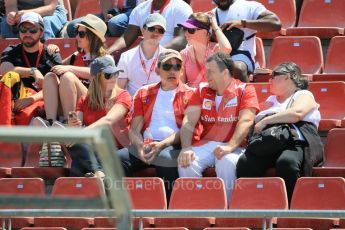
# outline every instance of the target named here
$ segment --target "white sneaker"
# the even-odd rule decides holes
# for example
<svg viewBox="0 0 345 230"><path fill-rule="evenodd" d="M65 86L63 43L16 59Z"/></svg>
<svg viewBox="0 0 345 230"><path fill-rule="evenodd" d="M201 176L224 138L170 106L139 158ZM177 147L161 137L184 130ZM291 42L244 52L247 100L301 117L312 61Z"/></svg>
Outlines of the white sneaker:
<svg viewBox="0 0 345 230"><path fill-rule="evenodd" d="M58 121L54 121L52 125L52 127L56 127L66 129L67 128L67 124L64 124Z"/></svg>
<svg viewBox="0 0 345 230"><path fill-rule="evenodd" d="M49 122L40 117L34 117L32 120L31 124L34 126L39 127L47 127L48 129L49 125Z"/></svg>

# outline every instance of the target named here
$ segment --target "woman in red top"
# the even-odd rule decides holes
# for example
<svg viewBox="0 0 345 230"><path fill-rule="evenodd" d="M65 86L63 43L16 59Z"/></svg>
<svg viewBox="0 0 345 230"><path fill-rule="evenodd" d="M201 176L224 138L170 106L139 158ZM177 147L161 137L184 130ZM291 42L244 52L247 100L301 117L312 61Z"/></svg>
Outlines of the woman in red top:
<svg viewBox="0 0 345 230"><path fill-rule="evenodd" d="M128 146L129 142L128 136L129 122L129 112L131 105L131 97L127 91L117 87L116 82L118 75L121 70L115 66L114 60L108 56L96 58L91 64L91 76L90 85L86 96L82 96L78 102L77 108L76 112L70 113L68 121L68 127L76 127L87 126L86 129L98 127L106 125L110 126L114 137L114 140L118 148ZM104 173L102 171L102 167L96 155L96 160L92 160L94 155L92 148L85 144L75 144L69 149L72 160L71 174L74 176L81 176L87 173L91 173L98 177L104 177Z"/></svg>
<svg viewBox="0 0 345 230"><path fill-rule="evenodd" d="M76 43L77 51L69 57L63 60L63 65L57 65L52 68L50 73L44 78L43 87L43 94L45 105L46 117L49 122L52 123L56 120L58 115L63 115L65 121L68 119L68 112L76 109L76 104L80 97L86 95L88 86L91 78L89 65L96 57L105 56L107 52L105 44L105 35L107 28L106 24L96 16L88 14L83 19L77 26L76 31ZM56 46L52 45L50 49L52 52L56 52ZM60 112L60 106L63 111Z"/></svg>

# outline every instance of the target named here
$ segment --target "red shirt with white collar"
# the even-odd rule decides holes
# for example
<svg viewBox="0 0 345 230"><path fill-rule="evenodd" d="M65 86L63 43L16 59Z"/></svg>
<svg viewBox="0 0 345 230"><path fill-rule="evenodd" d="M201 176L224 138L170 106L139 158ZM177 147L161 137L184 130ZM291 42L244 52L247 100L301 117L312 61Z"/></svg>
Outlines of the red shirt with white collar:
<svg viewBox="0 0 345 230"><path fill-rule="evenodd" d="M134 99L132 113L132 119L138 116L144 116L144 123L143 127L141 131L143 133L145 129L149 126L154 106L158 92L161 86L161 82L154 84L146 85L140 88L134 96ZM174 97L173 103L174 113L177 127L181 128L183 119L188 102L194 91L194 89L189 87L181 82L180 82L176 90L175 99Z"/></svg>
<svg viewBox="0 0 345 230"><path fill-rule="evenodd" d="M218 112L216 108L216 91L208 87L208 83L201 83L199 88L195 92L190 100L189 105L194 106L201 106L201 116L199 120L203 128L203 131L201 135L201 140L197 145L203 144L209 141L227 142L231 139L237 124L240 110L248 108L253 108L257 111L259 110L259 106L256 94L255 89L252 85L248 85L234 78L230 84L224 92L222 99L219 105Z"/></svg>

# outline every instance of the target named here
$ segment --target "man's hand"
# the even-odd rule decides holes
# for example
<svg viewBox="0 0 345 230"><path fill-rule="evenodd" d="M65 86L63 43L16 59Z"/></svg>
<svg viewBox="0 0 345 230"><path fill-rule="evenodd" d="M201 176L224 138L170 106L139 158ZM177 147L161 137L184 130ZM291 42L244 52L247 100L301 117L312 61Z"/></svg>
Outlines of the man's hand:
<svg viewBox="0 0 345 230"><path fill-rule="evenodd" d="M34 103L34 99L32 97L28 97L26 98L18 99L15 101L13 110L14 112L18 112L23 109L27 107L33 103Z"/></svg>
<svg viewBox="0 0 345 230"><path fill-rule="evenodd" d="M217 160L221 160L221 158L225 155L230 153L233 152L233 148L228 145L223 146L219 145L213 150L213 153L215 156Z"/></svg>
<svg viewBox="0 0 345 230"><path fill-rule="evenodd" d="M38 86L36 87L40 89L42 88L44 76L42 74L37 68L34 72L35 73L31 76L34 77L36 86Z"/></svg>
<svg viewBox="0 0 345 230"><path fill-rule="evenodd" d="M177 160L179 166L183 167L187 167L195 160L196 156L194 151L190 148L188 149L182 149Z"/></svg>
<svg viewBox="0 0 345 230"><path fill-rule="evenodd" d="M164 147L162 143L163 142L152 142L148 145L150 145L151 151L145 154L144 156L146 160L147 164L151 164L152 162Z"/></svg>
<svg viewBox="0 0 345 230"><path fill-rule="evenodd" d="M51 71L57 75L59 76L69 71L70 71L70 70L69 66L63 65L55 65L55 66L51 68Z"/></svg>
<svg viewBox="0 0 345 230"><path fill-rule="evenodd" d="M241 21L242 20L235 20L233 21L229 21L224 23L221 27L222 30L227 29L225 30L229 30L234 27L241 28L243 27Z"/></svg>
<svg viewBox="0 0 345 230"><path fill-rule="evenodd" d="M256 123L254 127L254 131L255 135L257 133L261 133L262 131L266 126L267 125L265 121L265 118L263 119L257 123Z"/></svg>
<svg viewBox="0 0 345 230"><path fill-rule="evenodd" d="M17 20L16 17L17 13L12 11L13 12L9 12L7 15L6 20L7 24L8 24L12 26L16 24L17 24Z"/></svg>

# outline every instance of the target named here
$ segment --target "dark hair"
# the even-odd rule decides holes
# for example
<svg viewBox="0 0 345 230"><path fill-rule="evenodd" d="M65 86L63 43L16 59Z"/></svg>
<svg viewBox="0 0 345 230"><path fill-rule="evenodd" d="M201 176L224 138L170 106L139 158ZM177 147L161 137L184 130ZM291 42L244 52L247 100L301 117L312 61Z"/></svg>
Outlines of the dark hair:
<svg viewBox="0 0 345 230"><path fill-rule="evenodd" d="M234 70L234 62L231 57L230 54L225 53L221 52L218 52L214 54L207 58L207 62L215 61L216 62L218 67L220 71L223 71L224 69L228 69L231 75L232 76L233 76Z"/></svg>
<svg viewBox="0 0 345 230"><path fill-rule="evenodd" d="M292 81L293 81L297 88L302 89L307 89L308 87L308 80L304 77L302 76L300 67L295 63L293 62L284 62L280 64L273 70L279 72L289 73Z"/></svg>

